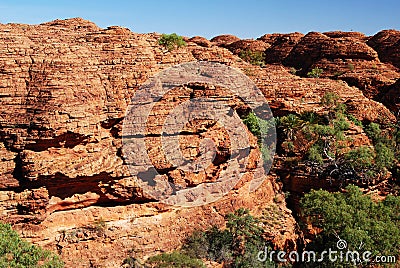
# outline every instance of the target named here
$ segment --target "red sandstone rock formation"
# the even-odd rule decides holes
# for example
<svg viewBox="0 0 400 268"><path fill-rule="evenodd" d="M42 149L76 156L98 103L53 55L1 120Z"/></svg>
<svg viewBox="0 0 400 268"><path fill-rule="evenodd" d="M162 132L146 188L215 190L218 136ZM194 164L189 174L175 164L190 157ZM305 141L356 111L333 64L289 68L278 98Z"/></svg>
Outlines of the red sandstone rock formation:
<svg viewBox="0 0 400 268"><path fill-rule="evenodd" d="M210 40L212 42L216 45L218 46L225 47L235 42L240 40L241 39L233 35L220 35L215 37Z"/></svg>
<svg viewBox="0 0 400 268"><path fill-rule="evenodd" d="M121 154L121 134L122 122L131 97L146 80L158 72L176 64L194 61L213 61L237 68L252 79L263 92L275 115L321 109L319 102L325 91L335 91L350 108L350 112L357 118L373 121L394 120L394 115L382 104L366 97L381 97L380 88L389 86L384 102L389 108L398 107L398 86L389 87L399 79L397 52L385 52L386 46L395 51L397 43L390 38L398 32L383 32L367 41L361 33L324 33L265 35L257 41L240 40L230 35L218 36L209 41L200 37L190 38L186 47L169 52L158 45L159 34L135 34L124 28L113 26L103 30L90 22L80 19L50 21L40 25L7 24L0 27L0 219L13 223L25 237L48 248L58 249L69 267L87 267L91 264L118 268L133 247L148 255L177 248L189 232L197 228L207 228L214 224L224 226L223 216L241 207L248 207L256 216L280 198L282 185L276 181L277 177L272 171L260 188L253 192L248 191L249 182L245 180L219 201L202 207L178 208L161 204L143 192L129 172ZM296 239L294 218L286 207L284 199L278 205L285 213L277 230L267 233L278 247L293 244ZM271 64L262 68L247 63L225 48L264 50ZM193 177L172 171L166 174L173 180L194 184L218 178L218 171L224 167L223 161L203 174ZM301 75L318 65L325 70L322 79L301 78L290 73L287 66L302 68ZM193 135L186 138L183 149L190 157L192 146L200 139L199 126L193 129ZM167 165L157 151L160 147L149 147L150 155L160 169L169 170ZM161 114L178 100L177 96L171 95L170 99L161 102L159 109ZM107 226L99 233L88 227L101 218ZM223 131L216 127L208 129L213 137L224 137ZM186 98L195 92L188 86L179 97ZM253 171L251 167L258 158L254 156L244 177L250 177ZM347 82L330 79L336 71L344 72L336 77ZM293 185L306 185L300 180L293 180ZM225 94L223 90L215 93L217 97ZM393 99L397 106L389 105ZM253 151L257 155L255 143ZM153 126L157 128L156 119Z"/></svg>

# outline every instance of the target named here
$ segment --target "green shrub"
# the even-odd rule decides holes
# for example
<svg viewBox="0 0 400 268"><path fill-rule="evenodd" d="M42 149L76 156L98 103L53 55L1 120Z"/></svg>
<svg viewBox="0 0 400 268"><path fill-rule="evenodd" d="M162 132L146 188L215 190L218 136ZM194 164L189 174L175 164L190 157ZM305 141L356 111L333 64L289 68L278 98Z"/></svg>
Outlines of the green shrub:
<svg viewBox="0 0 400 268"><path fill-rule="evenodd" d="M385 200L377 202L373 201L370 196L364 195L358 187L349 184L344 193L339 192L331 193L324 190L313 190L302 198L300 202L301 206L302 219L306 221L303 226L310 224L314 227L320 228L321 232L318 234L313 242L307 245L307 250L313 250L320 252L329 248L337 249L336 244L339 238L347 241L348 249L353 250L358 249L362 244L362 252L369 250L375 255L399 255L400 247L400 197L387 196ZM333 264L329 262L323 266L330 267L344 267L342 263Z"/></svg>
<svg viewBox="0 0 400 268"><path fill-rule="evenodd" d="M50 251L41 249L41 248L33 245L21 239L17 233L13 230L9 224L0 223L0 267L15 268L55 268L64 267L64 264L58 256Z"/></svg>
<svg viewBox="0 0 400 268"><path fill-rule="evenodd" d="M378 142L375 146L376 157L375 162L378 169L382 170L386 168L390 168L394 166L395 157L394 153L388 146L381 142Z"/></svg>
<svg viewBox="0 0 400 268"><path fill-rule="evenodd" d="M300 117L302 121L304 121L308 123L309 124L317 124L321 122L322 120L321 115L320 117L317 113L310 111L305 111L307 112L303 112Z"/></svg>
<svg viewBox="0 0 400 268"><path fill-rule="evenodd" d="M351 114L348 114L346 115L349 120L353 122L356 126L363 127L363 126L362 122L355 117Z"/></svg>
<svg viewBox="0 0 400 268"><path fill-rule="evenodd" d="M346 153L345 157L351 164L354 168L358 169L362 169L371 168L373 164L374 158L374 153L372 149L368 147L364 146L361 146Z"/></svg>
<svg viewBox="0 0 400 268"><path fill-rule="evenodd" d="M270 131L275 131L275 121L273 118L270 120L266 120L262 119L257 116L252 112L251 112L242 118L243 123L247 126L248 130L257 138L258 145L264 162L271 162L272 160L273 153L271 153L272 148L264 145L264 139L272 132Z"/></svg>
<svg viewBox="0 0 400 268"><path fill-rule="evenodd" d="M295 139L295 135L294 135L296 131L297 130L302 126L303 122L297 115L293 114L289 114L285 116L282 116L279 120L279 124L278 126L283 129L283 131L286 135L289 140L293 140Z"/></svg>
<svg viewBox="0 0 400 268"><path fill-rule="evenodd" d="M307 73L307 77L314 78L319 78L323 72L323 69L317 67L315 68L314 68L310 71Z"/></svg>
<svg viewBox="0 0 400 268"><path fill-rule="evenodd" d="M158 41L159 45L161 45L168 49L168 51L171 51L177 48L179 48L183 46L186 46L186 42L184 41L182 36L177 35L176 33L171 33L173 34L163 34Z"/></svg>
<svg viewBox="0 0 400 268"><path fill-rule="evenodd" d="M210 246L209 239L209 234L205 232L196 230L192 233L186 240L183 246L182 247L182 251L189 256L200 259L207 258L209 255Z"/></svg>
<svg viewBox="0 0 400 268"><path fill-rule="evenodd" d="M252 64L253 65L255 65L263 67L265 64L265 53L261 51L243 50L241 50L239 54L239 57L245 61L246 61Z"/></svg>
<svg viewBox="0 0 400 268"><path fill-rule="evenodd" d="M321 137L325 137L336 134L335 133L335 129L331 126L327 125L323 125L318 124L311 126L312 131L313 131Z"/></svg>
<svg viewBox="0 0 400 268"><path fill-rule="evenodd" d="M245 116L242 120L245 125L246 125L248 129L253 135L259 139L261 139L261 130L259 121L260 119L252 112L249 113L249 114Z"/></svg>
<svg viewBox="0 0 400 268"><path fill-rule="evenodd" d="M337 117L333 122L334 129L336 132L340 131L344 131L349 129L350 125L349 123L344 116L340 115L341 116L337 116Z"/></svg>
<svg viewBox="0 0 400 268"><path fill-rule="evenodd" d="M253 267L257 268L266 267L274 267L274 263L267 262L265 263L258 261L257 256L258 252L264 250L265 246L270 247L270 244L262 237L263 231L259 224L259 220L251 215L247 209L241 209L229 214L226 217L227 222L225 231L217 228L216 226L204 232L195 231L192 235L188 237L182 249L183 252L192 258L202 258L222 263L223 261L225 267Z"/></svg>
<svg viewBox="0 0 400 268"><path fill-rule="evenodd" d="M163 268L161 267L169 268L169 267L173 268L177 267L178 268L205 268L205 267L204 263L200 260L195 258L193 258L181 252L177 251L174 251L170 253L163 253L149 258L146 263L152 267Z"/></svg>
<svg viewBox="0 0 400 268"><path fill-rule="evenodd" d="M316 144L315 144L311 146L308 151L308 158L309 160L317 163L321 165L323 164L322 148Z"/></svg>
<svg viewBox="0 0 400 268"><path fill-rule="evenodd" d="M334 92L326 92L321 99L321 104L325 107L329 109L333 107L336 107L339 102L340 98L338 94Z"/></svg>
<svg viewBox="0 0 400 268"><path fill-rule="evenodd" d="M377 142L381 137L382 130L381 129L379 124L372 122L365 128L366 135L375 142Z"/></svg>

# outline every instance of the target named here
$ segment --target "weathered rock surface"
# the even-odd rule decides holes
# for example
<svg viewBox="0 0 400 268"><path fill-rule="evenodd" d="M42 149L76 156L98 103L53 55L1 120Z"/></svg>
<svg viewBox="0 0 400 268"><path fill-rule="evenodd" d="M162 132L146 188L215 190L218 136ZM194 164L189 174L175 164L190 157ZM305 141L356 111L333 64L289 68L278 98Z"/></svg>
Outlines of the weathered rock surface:
<svg viewBox="0 0 400 268"><path fill-rule="evenodd" d="M367 44L377 51L378 55L382 62L386 62L390 63L399 68L400 68L400 31L396 30L383 30L378 33L372 37L367 41Z"/></svg>
<svg viewBox="0 0 400 268"><path fill-rule="evenodd" d="M233 35L220 35L215 37L210 40L212 42L216 45L221 47L225 47L235 42L240 40L241 39Z"/></svg>
<svg viewBox="0 0 400 268"><path fill-rule="evenodd" d="M393 32L384 32L384 37L366 39L361 33L324 33L266 35L257 40L244 40L228 35L216 37L209 41L200 37L189 38L187 46L168 52L157 43L160 34L135 34L125 28L114 26L102 29L91 22L80 19L50 21L40 25L0 24L0 220L10 222L27 238L46 247L58 250L69 267L119 267L130 250L134 249L146 256L178 247L187 235L195 229L224 225L223 216L241 207L248 207L256 216L272 206L279 206L285 215L268 235L277 247L293 246L297 238L295 221L284 201L274 197L282 197L282 185L276 181L277 177L273 171L256 191L249 191L249 184L259 155L254 136L251 157L243 180L221 200L201 207L181 208L159 203L141 189L129 171L122 155L121 129L126 110L133 95L146 80L160 71L180 63L195 61L207 61L218 62L238 69L251 78L262 91L275 115L321 109L319 102L325 91L335 91L348 106L356 118L369 121L394 120L394 115L382 104L366 97L382 100L392 111L398 107L398 83L393 85L400 77L395 52L386 52L386 46L395 51L397 43L389 38ZM217 125L200 122L187 128L189 134L182 138L182 150L187 157L196 157L200 139L212 138L219 147L218 160L203 173L190 174L173 171L161 154L158 138L149 136L149 154L155 165L169 179L181 185L196 185L218 179L219 172L226 164L224 150L230 146L226 142L226 133ZM221 89L210 91L207 86L198 87L188 85L175 91L160 102L150 128L155 131L161 129L158 121L183 99L196 95L210 97L225 97L234 104L238 102ZM237 53L241 49L264 50L271 64L262 68L247 64L228 49ZM324 79L303 78L290 73L289 67L302 68L297 74L304 74L317 65L324 69ZM342 81L332 80L332 72L351 69L336 77ZM380 94L382 87L388 88L387 94ZM107 224L98 226L103 219ZM397 105L389 105L393 100Z"/></svg>
<svg viewBox="0 0 400 268"><path fill-rule="evenodd" d="M236 55L238 55L243 51L250 51L263 52L270 47L270 44L264 42L260 40L254 40L248 39L246 40L240 40L232 43L226 46L230 51Z"/></svg>

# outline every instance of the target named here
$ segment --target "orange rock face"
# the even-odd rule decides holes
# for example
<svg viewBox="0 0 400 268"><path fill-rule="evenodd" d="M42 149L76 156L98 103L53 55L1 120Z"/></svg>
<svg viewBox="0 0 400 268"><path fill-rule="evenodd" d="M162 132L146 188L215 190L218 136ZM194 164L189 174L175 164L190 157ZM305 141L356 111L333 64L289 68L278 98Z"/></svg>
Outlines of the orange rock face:
<svg viewBox="0 0 400 268"><path fill-rule="evenodd" d="M0 27L0 220L13 223L23 236L38 244L58 251L66 262L67 267L87 267L91 265L102 267L119 267L132 249L146 256L177 248L194 229L208 229L211 225L224 226L224 215L241 207L248 207L254 215L261 215L266 208L276 204L284 212L280 224L267 234L277 247L294 246L297 238L295 221L282 196L282 186L274 172L270 173L258 189L252 191L248 188L260 155L255 137L251 136L251 156L242 180L233 190L216 202L202 206L186 208L165 205L152 198L137 183L137 178L131 175L122 154L122 124L131 99L143 83L159 72L177 64L196 61L217 62L238 69L250 78L263 93L275 115L321 109L319 102L325 91L335 91L350 108L350 112L357 118L373 121L394 120L394 116L385 105L370 99L381 100L392 110L399 106L389 104L398 97L395 82L400 78L395 59L383 62L383 37L366 39L362 34L325 33L266 35L258 40L244 40L228 35L216 37L209 41L200 37L188 38L187 46L169 52L158 44L159 34L135 34L125 28L113 26L103 30L90 22L80 19L50 21L39 25L5 24ZM149 135L147 142L149 155L154 164L167 178L181 185L197 185L220 179L219 175L226 165L226 152L230 144L222 127L205 121L186 126L185 135L180 138L180 148L186 157L196 157L202 139L208 138L218 145L217 160L203 172L192 174L173 170L161 153L158 137ZM158 105L149 129L159 130L159 123L179 101L194 95L225 99L240 110L240 101L214 85L185 85L164 98ZM268 64L263 68L246 63L229 50L252 49L265 52ZM326 69L321 79L304 78L291 74L290 66L301 69L299 75L316 66ZM331 73L348 67L349 62L355 68L337 77L343 81L332 80ZM379 92L384 87L388 89L384 96ZM394 41L387 42L395 51ZM396 52L391 53L391 58L396 57ZM371 73L370 68L380 73ZM105 225L97 226L103 220Z"/></svg>

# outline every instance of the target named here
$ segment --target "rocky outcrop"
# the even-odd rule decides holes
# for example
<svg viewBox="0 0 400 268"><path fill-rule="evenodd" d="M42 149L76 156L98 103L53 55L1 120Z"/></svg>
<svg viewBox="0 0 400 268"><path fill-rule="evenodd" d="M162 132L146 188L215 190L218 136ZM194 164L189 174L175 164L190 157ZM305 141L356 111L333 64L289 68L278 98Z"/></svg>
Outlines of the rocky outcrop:
<svg viewBox="0 0 400 268"><path fill-rule="evenodd" d="M238 55L242 52L246 51L259 52L263 52L268 48L271 46L269 44L259 40L253 40L247 39L245 40L240 40L232 43L226 46L230 51L236 55Z"/></svg>
<svg viewBox="0 0 400 268"><path fill-rule="evenodd" d="M338 31L322 33L312 32L305 35L295 33L283 35L275 34L262 36L259 39L272 44L266 51L266 63L278 63L291 67L291 72L304 77L314 68L319 68L323 70L321 77L337 80L343 80L351 86L357 86L368 97L380 101L380 93L393 84L400 78L398 67L398 31L391 30L389 31L383 31L370 38L361 33L355 32L342 32ZM390 109L394 106L388 106Z"/></svg>
<svg viewBox="0 0 400 268"><path fill-rule="evenodd" d="M400 93L399 95L400 89L400 78L397 82L387 87L382 89L379 96L379 100L384 104L392 111L394 112L395 116L399 117L400 116L399 111L400 113Z"/></svg>
<svg viewBox="0 0 400 268"><path fill-rule="evenodd" d="M279 34L265 35L260 38L260 40L264 40L265 43L271 40L271 46L266 52L266 63L281 63L288 56L290 52L297 43L305 34L299 33L292 33L290 34Z"/></svg>
<svg viewBox="0 0 400 268"><path fill-rule="evenodd" d="M57 250L63 257L69 267L86 267L90 266L119 267L132 248L146 256L178 247L189 233L196 229L204 229L213 225L224 226L223 216L241 207L248 207L254 215L262 215L268 207L277 206L284 212L275 230L267 234L277 247L293 246L297 238L295 221L282 196L282 185L275 172L271 172L260 187L253 192L249 188L255 164L261 158L255 140L252 136L251 156L241 182L219 201L202 206L187 208L170 206L159 202L143 190L129 170L122 154L122 125L130 100L150 76L177 64L195 61L217 62L238 69L251 78L263 93L275 115L321 110L320 99L326 91L335 91L357 119L371 121L394 120L394 116L384 105L366 97L370 85L361 88L357 79L351 87L351 78L358 77L359 71L366 77L365 65L376 64L379 75L374 81L383 81L376 88L392 84L399 79L396 67L379 61L380 54L367 45L362 34L325 33L266 35L258 40L242 40L231 35L218 36L209 41L200 37L186 38L187 46L169 52L157 43L161 34L136 34L125 28L114 26L102 29L90 22L80 19L50 21L40 25L5 24L0 26L0 219L14 224L23 236L38 244ZM180 136L183 154L189 158L197 156L201 139L211 138L218 147L216 160L206 171L195 175L175 170L161 154L160 137L156 135L161 129L159 120L165 118L170 110L184 100L196 96L224 99L239 109L241 99L228 94L225 88L207 85L189 84L175 90L159 102L153 118L149 123L150 132L147 140L149 155L155 166L167 180L183 185L198 185L217 180L226 166L229 143L222 127L208 122L201 122L187 127L186 132ZM263 67L253 66L234 54L243 49L264 51L271 63ZM355 67L344 82L330 79L328 68L339 63L344 67L353 62ZM301 69L300 74L318 65L325 69L324 78L316 79L304 78L291 74L288 65ZM390 100L398 96L395 89L389 89Z"/></svg>
<svg viewBox="0 0 400 268"><path fill-rule="evenodd" d="M216 45L221 47L225 47L235 42L240 40L241 39L233 35L228 35L228 34L226 35L220 35L215 37L210 40L212 42Z"/></svg>
<svg viewBox="0 0 400 268"><path fill-rule="evenodd" d="M398 68L400 68L400 31L394 30L383 30L378 33L372 37L367 41L367 44L377 51L382 62L387 62L392 64Z"/></svg>
<svg viewBox="0 0 400 268"><path fill-rule="evenodd" d="M103 29L81 19L71 19L35 25L0 25L0 110L1 166L0 219L12 223L24 236L34 242L59 251L69 267L88 267L95 258L97 264L107 267L119 267L133 246L145 256L174 249L195 229L208 228L214 224L224 226L223 216L241 207L247 207L255 214L262 212L262 208L268 206L281 191L274 175L268 176L259 190L251 192L249 188L255 161L259 161L256 142L252 147L251 159L243 181L222 200L205 206L186 209L164 205L145 193L137 183L137 179L130 174L122 154L121 130L124 117L131 98L139 88L149 77L162 70L176 64L198 60L214 61L234 66L251 66L243 62L226 49L210 45L196 37L189 41L186 47L169 52L158 44L159 34L135 34L124 28L114 26ZM214 124L191 125L190 135L182 134L182 150L187 157L197 157L200 139L211 138L219 145L216 159L206 172L195 174L177 172L170 167L160 153L161 146L155 132L148 135L149 155L162 175L180 185L194 185L220 179L219 174L226 166L225 147L224 140L226 135L221 128ZM149 122L151 131L160 131L159 119L182 100L206 93L205 97L229 99L228 95L221 89L208 89L194 85L174 92L158 103L157 114ZM296 238L294 220L289 210L280 231L286 235L271 234L277 246L283 247L289 240L292 246ZM107 225L104 235L99 235L90 228L101 218ZM287 210L283 201L281 208Z"/></svg>

